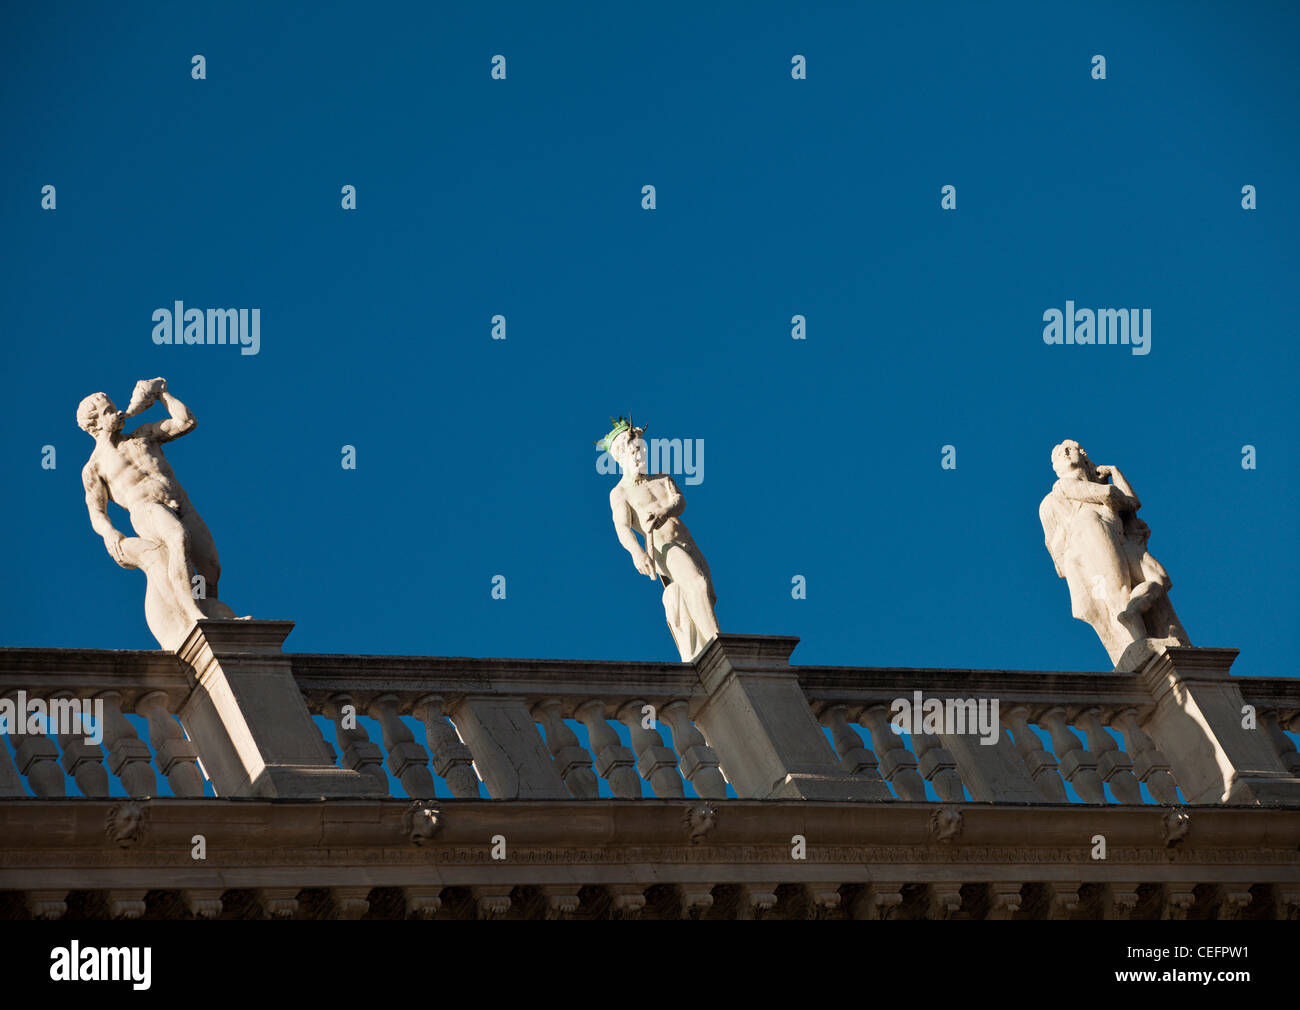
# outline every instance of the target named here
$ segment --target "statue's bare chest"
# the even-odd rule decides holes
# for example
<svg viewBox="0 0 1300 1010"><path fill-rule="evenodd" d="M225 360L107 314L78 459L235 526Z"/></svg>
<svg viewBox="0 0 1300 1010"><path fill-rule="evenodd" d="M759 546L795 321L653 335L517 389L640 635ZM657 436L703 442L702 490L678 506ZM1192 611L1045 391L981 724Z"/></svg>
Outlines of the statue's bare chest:
<svg viewBox="0 0 1300 1010"><path fill-rule="evenodd" d="M99 461L99 468L110 484L117 478L126 477L129 481L133 475L148 474L167 474L169 469L165 461L153 447L141 439L125 439L115 447L115 452L101 453Z"/></svg>
<svg viewBox="0 0 1300 1010"><path fill-rule="evenodd" d="M673 495L671 481L666 477L659 477L634 484L628 491L628 502L639 515L667 505L671 502Z"/></svg>

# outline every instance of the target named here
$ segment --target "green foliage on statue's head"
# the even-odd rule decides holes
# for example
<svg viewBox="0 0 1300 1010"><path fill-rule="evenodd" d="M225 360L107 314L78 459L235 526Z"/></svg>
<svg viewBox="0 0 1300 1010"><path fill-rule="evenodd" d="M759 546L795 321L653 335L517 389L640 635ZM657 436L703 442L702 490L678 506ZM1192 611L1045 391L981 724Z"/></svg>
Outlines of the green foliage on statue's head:
<svg viewBox="0 0 1300 1010"><path fill-rule="evenodd" d="M613 426L607 435L594 443L598 451L609 452L617 438L625 432L631 432L633 437L639 437L645 429L635 427L630 415L625 419L621 415L616 419L611 416L610 421Z"/></svg>

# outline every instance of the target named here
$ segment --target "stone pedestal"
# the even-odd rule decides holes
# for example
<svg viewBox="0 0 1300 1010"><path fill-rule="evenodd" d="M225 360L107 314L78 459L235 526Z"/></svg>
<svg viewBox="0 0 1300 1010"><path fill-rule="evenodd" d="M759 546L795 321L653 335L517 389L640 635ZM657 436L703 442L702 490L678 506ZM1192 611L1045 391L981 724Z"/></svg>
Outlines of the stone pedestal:
<svg viewBox="0 0 1300 1010"><path fill-rule="evenodd" d="M718 636L693 663L710 697L695 715L695 722L718 755L733 787L740 798L883 801L893 800L884 782L847 775L817 722L788 659L798 641L796 637L727 635Z"/></svg>
<svg viewBox="0 0 1300 1010"><path fill-rule="evenodd" d="M350 797L376 794L375 782L357 772L335 766L330 751L312 719L292 674L290 658L282 652L282 643L294 626L292 621L248 620L209 620L196 623L176 653L189 674L193 690L179 710L181 720L198 749L199 758L218 796L303 797Z"/></svg>
<svg viewBox="0 0 1300 1010"><path fill-rule="evenodd" d="M1238 650L1183 647L1172 647L1151 659L1138 676L1155 701L1155 709L1143 727L1172 765L1174 774L1186 800L1191 804L1300 805L1300 780L1286 769L1269 739L1266 727L1256 719L1256 728L1243 728L1245 701L1228 672Z"/></svg>

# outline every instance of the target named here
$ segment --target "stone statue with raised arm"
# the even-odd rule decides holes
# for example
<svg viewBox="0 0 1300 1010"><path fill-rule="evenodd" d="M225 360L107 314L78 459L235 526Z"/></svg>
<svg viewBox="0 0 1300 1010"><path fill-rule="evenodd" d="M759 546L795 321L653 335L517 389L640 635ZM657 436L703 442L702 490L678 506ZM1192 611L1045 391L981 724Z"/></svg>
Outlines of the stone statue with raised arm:
<svg viewBox="0 0 1300 1010"><path fill-rule="evenodd" d="M1165 645L1191 645L1167 595L1172 581L1164 568L1146 549L1151 529L1137 515L1141 504L1128 481L1115 466L1095 466L1078 442L1067 440L1053 448L1051 460L1058 479L1040 505L1040 516L1048 548L1059 576L1068 581L1074 617L1092 624L1118 672L1134 672Z"/></svg>
<svg viewBox="0 0 1300 1010"><path fill-rule="evenodd" d="M235 618L235 614L217 598L220 567L212 535L188 498L162 452L162 445L193 430L197 423L188 408L168 391L165 378L138 381L126 412L119 411L108 396L102 392L86 397L77 408L77 424L95 439L95 447L82 473L91 525L103 538L107 551L121 567L143 569L147 579L145 607L147 624L162 648L174 651L182 644L196 622L208 618ZM162 401L171 417L123 433L123 422ZM127 510L136 537L126 537L113 526L106 507L110 500Z"/></svg>
<svg viewBox="0 0 1300 1010"><path fill-rule="evenodd" d="M716 597L707 563L680 517L684 509L684 496L671 476L664 474L649 474L646 447L642 436L645 430L620 417L610 432L595 444L622 467L622 477L609 495L616 534L639 572L664 584L663 603L670 630L683 662L691 662L719 632L714 610ZM645 536L644 548L633 531Z"/></svg>

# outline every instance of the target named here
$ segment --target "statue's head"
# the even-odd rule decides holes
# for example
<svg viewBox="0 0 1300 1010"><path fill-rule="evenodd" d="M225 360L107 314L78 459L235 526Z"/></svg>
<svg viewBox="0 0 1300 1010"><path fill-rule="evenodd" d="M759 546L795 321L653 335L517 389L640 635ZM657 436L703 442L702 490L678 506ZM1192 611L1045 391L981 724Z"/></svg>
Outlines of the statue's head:
<svg viewBox="0 0 1300 1010"><path fill-rule="evenodd" d="M1094 466L1087 453L1077 441L1066 439L1052 450L1051 459L1054 471L1059 478L1081 479L1096 482L1097 478Z"/></svg>
<svg viewBox="0 0 1300 1010"><path fill-rule="evenodd" d="M630 417L626 418L610 419L614 426L604 438L596 442L597 448L608 453L622 468L625 475L638 475L647 473L648 455L643 436L646 427L636 427Z"/></svg>
<svg viewBox="0 0 1300 1010"><path fill-rule="evenodd" d="M78 426L93 437L103 433L110 433L121 429L126 416L117 409L110 398L104 392L97 392L83 399L78 407L76 417Z"/></svg>

